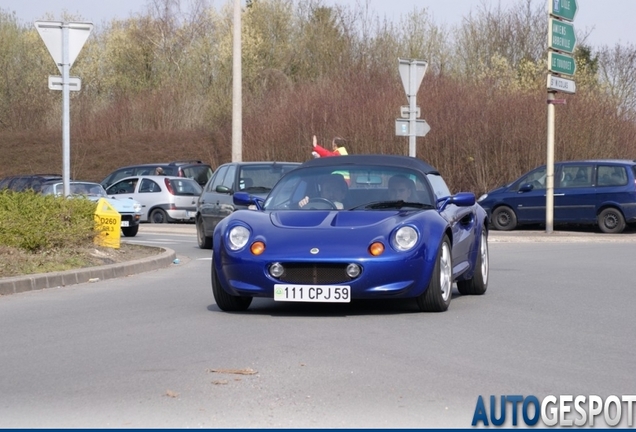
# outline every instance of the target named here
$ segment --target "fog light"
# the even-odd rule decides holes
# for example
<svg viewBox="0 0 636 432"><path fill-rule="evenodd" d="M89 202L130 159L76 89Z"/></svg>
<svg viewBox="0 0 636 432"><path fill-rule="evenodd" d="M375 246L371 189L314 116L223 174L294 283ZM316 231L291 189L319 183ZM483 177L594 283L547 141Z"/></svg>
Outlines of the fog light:
<svg viewBox="0 0 636 432"><path fill-rule="evenodd" d="M351 278L355 278L359 276L361 272L361 269L359 265L355 264L349 264L346 269L346 274Z"/></svg>
<svg viewBox="0 0 636 432"><path fill-rule="evenodd" d="M284 273L284 269L283 265L277 262L272 264L271 264L269 268L269 272L272 277L277 278L281 277Z"/></svg>

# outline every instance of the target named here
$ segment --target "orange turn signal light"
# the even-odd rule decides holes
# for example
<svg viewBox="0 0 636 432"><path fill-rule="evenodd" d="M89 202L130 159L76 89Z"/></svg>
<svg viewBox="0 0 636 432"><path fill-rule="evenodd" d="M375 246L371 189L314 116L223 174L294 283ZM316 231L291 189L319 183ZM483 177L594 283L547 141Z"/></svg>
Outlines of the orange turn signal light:
<svg viewBox="0 0 636 432"><path fill-rule="evenodd" d="M374 256L378 256L382 254L383 253L385 248L383 244L379 242L373 242L369 247L369 253Z"/></svg>
<svg viewBox="0 0 636 432"><path fill-rule="evenodd" d="M250 250L252 254L257 256L262 254L265 250L265 245L264 243L260 241L256 241L250 246Z"/></svg>

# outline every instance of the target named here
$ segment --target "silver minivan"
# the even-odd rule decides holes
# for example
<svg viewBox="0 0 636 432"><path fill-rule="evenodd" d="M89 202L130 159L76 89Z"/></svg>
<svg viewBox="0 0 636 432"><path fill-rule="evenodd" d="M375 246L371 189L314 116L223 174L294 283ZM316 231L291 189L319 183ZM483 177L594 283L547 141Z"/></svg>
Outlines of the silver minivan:
<svg viewBox="0 0 636 432"><path fill-rule="evenodd" d="M109 196L116 196L120 198L132 198L142 204L141 222L161 223L176 222L194 222L197 201L202 192L201 186L193 179L181 177L167 176L144 175L127 177L118 181L107 188L106 191Z"/></svg>

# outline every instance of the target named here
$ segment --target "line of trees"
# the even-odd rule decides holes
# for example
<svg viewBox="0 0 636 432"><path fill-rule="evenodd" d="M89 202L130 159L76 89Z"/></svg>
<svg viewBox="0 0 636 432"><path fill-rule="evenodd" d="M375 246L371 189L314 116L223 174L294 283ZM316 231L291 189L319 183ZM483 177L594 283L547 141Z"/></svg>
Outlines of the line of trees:
<svg viewBox="0 0 636 432"><path fill-rule="evenodd" d="M271 159L303 161L309 157L312 134L327 142L335 135L346 136L350 153L408 154L407 138L395 136L394 123L401 105L407 104L398 71L398 58L418 58L430 63L417 97L423 116L432 128L426 137L418 139L418 156L436 166L448 180L452 189L480 193L545 162L546 132L547 10L543 0L521 0L509 9L483 3L454 28L435 22L426 8L415 8L395 22L373 14L368 1L354 8L326 6L322 0L248 0L242 15L243 126L243 159L248 160ZM216 166L231 158L232 68L232 0L217 10L202 0L194 0L185 7L179 0L151 0L146 13L96 25L70 72L82 79L82 90L71 95L72 176L97 181L119 165L170 159L201 158ZM58 171L61 166L61 94L47 89L47 75L60 75L32 23L21 23L12 12L0 9L0 152L15 163L0 167L0 176L28 171ZM568 103L557 107L556 158L565 159L600 157L634 158L636 130L636 47L630 44L596 47L586 44L587 34L578 34L576 95L558 95ZM56 20L83 21L82 17L64 15Z"/></svg>

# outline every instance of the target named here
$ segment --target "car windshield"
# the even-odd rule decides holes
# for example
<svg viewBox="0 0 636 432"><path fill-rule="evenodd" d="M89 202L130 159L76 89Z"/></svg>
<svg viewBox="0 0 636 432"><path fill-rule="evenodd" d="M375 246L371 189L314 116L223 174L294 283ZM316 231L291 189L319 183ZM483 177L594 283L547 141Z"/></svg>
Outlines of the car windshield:
<svg viewBox="0 0 636 432"><path fill-rule="evenodd" d="M103 187L99 183L83 182L71 182L69 185L70 195L92 197L106 197L107 195ZM53 194L59 196L64 195L64 183L55 183L45 186L42 190L42 194Z"/></svg>
<svg viewBox="0 0 636 432"><path fill-rule="evenodd" d="M267 164L251 164L240 167L239 175L239 190L253 193L262 192L269 192L283 175L298 167L298 164L290 164L271 163Z"/></svg>
<svg viewBox="0 0 636 432"><path fill-rule="evenodd" d="M299 168L289 173L278 182L265 201L263 206L264 210L295 210L299 209L308 210L326 209L341 210L375 210L408 208L412 209L433 208L435 203L434 194L429 181L423 173L400 167L348 165L344 164L339 166Z"/></svg>

